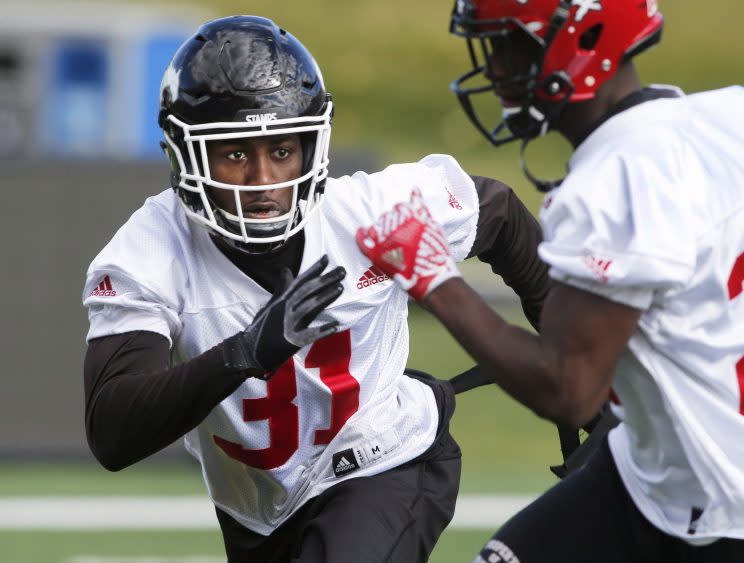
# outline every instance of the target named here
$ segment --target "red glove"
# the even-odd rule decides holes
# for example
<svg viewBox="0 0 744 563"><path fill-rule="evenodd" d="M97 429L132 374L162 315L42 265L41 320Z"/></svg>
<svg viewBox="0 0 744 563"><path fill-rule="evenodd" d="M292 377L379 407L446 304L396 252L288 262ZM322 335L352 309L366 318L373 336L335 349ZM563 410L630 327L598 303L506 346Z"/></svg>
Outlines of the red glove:
<svg viewBox="0 0 744 563"><path fill-rule="evenodd" d="M389 211L382 214L375 225L357 230L356 240L360 249L375 265L398 283L415 299L419 301L447 279L461 276L451 256L449 247L441 225L434 220L424 202L418 188L413 189L410 203L399 203Z"/></svg>

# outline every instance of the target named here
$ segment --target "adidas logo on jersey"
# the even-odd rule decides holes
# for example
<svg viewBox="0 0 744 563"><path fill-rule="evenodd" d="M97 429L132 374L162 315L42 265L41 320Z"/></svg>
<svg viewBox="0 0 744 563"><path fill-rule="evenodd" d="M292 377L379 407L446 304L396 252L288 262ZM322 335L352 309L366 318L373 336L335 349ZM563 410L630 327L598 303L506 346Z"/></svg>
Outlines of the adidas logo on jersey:
<svg viewBox="0 0 744 563"><path fill-rule="evenodd" d="M381 270L375 266L371 266L359 279L357 285L357 289L361 289L379 283L389 280L389 277Z"/></svg>
<svg viewBox="0 0 744 563"><path fill-rule="evenodd" d="M454 196L450 190L445 188L447 192L449 195L449 199L448 203L452 209L462 210L463 209L458 199Z"/></svg>
<svg viewBox="0 0 744 563"><path fill-rule="evenodd" d="M607 283L609 279L608 275L608 271L614 260L602 259L592 255L587 255L583 258L585 264L602 283Z"/></svg>
<svg viewBox="0 0 744 563"><path fill-rule="evenodd" d="M335 453L332 458L333 469L335 476L339 477L359 468L359 466L357 462L352 449L348 449Z"/></svg>
<svg viewBox="0 0 744 563"><path fill-rule="evenodd" d="M90 296L103 296L108 297L117 295L116 291L113 288L110 279L109 275L106 275L96 288L90 294Z"/></svg>
<svg viewBox="0 0 744 563"><path fill-rule="evenodd" d="M343 472L352 467L352 464L344 457L342 457L336 466L336 471Z"/></svg>

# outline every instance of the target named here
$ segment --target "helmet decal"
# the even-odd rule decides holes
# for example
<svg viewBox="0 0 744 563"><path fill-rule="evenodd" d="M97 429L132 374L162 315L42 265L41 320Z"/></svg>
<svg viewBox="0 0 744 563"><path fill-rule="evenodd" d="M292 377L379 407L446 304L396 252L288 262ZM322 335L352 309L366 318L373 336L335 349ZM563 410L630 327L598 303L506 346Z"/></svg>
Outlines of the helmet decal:
<svg viewBox="0 0 744 563"><path fill-rule="evenodd" d="M602 11L601 0L572 0L572 6L578 7L573 19L577 22L581 22L590 10L593 11Z"/></svg>
<svg viewBox="0 0 744 563"><path fill-rule="evenodd" d="M171 99L174 100L178 98L179 88L179 80L180 68L178 71L174 68L172 63L170 63L167 68L164 74L161 85L161 90L167 91Z"/></svg>

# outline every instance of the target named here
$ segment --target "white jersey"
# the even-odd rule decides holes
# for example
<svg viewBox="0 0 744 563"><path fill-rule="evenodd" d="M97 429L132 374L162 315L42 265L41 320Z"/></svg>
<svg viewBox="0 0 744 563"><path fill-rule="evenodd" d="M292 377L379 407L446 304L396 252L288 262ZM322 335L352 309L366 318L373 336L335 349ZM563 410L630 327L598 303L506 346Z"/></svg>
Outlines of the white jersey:
<svg viewBox="0 0 744 563"><path fill-rule="evenodd" d="M370 263L355 245L356 229L369 225L396 203L409 200L412 187L419 186L434 217L443 224L455 259L464 260L473 245L478 215L478 198L472 181L451 157L434 154L414 164L395 165L375 174L360 173L327 181L323 203L306 224L301 273L327 253L331 268L341 264L347 271L342 295L315 322L339 321L339 331L302 349L267 382L249 378L185 437L186 447L199 461L213 503L248 528L266 536L310 498L345 479L376 474L415 458L433 443L439 420L433 392L427 385L403 375L409 351L407 293ZM169 339L175 358L187 361L247 327L270 294L245 275L215 247L206 230L189 223L171 189L147 200L89 266L83 297L90 319L89 339L136 330L155 331Z"/></svg>
<svg viewBox="0 0 744 563"><path fill-rule="evenodd" d="M744 88L732 87L723 90L646 102L623 112L603 123L575 152L564 184L546 197L541 214L545 239L538 253L551 267L552 278L642 310L641 320L617 366L613 387L620 404L612 407L623 421L608 438L622 481L641 512L659 529L692 543L707 543L719 537L744 538L744 192Z"/></svg>

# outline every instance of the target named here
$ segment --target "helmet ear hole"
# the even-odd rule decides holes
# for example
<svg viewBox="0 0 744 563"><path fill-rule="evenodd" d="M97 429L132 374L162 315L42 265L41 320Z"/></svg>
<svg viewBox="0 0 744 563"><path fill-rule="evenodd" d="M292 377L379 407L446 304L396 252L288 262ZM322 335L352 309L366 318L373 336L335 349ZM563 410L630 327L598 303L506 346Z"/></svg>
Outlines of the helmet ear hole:
<svg viewBox="0 0 744 563"><path fill-rule="evenodd" d="M593 26L584 32L579 39L579 45L580 49L588 51L593 50L600 38L603 30L603 24L600 23Z"/></svg>

